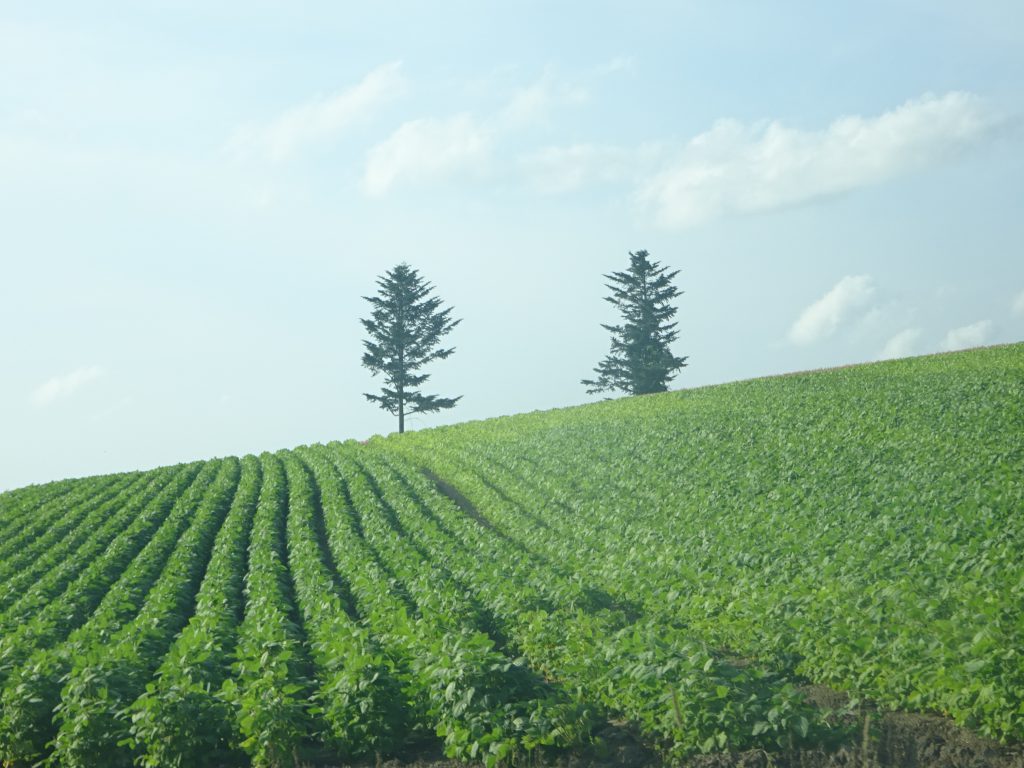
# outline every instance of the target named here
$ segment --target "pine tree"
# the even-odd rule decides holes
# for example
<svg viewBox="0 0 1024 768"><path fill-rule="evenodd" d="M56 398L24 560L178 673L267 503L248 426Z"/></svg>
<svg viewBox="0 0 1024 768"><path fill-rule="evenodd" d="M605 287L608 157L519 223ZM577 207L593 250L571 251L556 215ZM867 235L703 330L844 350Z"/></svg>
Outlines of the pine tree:
<svg viewBox="0 0 1024 768"><path fill-rule="evenodd" d="M630 252L629 270L603 276L610 281L606 286L613 293L605 299L622 312L622 325L601 325L612 334L610 352L594 370L597 378L581 380L590 394L611 390L620 390L631 395L664 392L673 375L686 365L686 357L677 357L670 351L670 344L678 338L677 323L671 321L677 310L669 303L681 293L672 283L679 270L666 274L666 268L649 260L647 251Z"/></svg>
<svg viewBox="0 0 1024 768"><path fill-rule="evenodd" d="M440 348L440 339L462 321L450 319L451 308L441 310L441 300L430 295L434 285L423 280L415 269L403 262L377 279L379 290L376 296L364 297L373 307L370 319L360 319L370 338L364 341L365 350L361 363L375 374L384 374L384 382L380 395L365 393L366 398L398 417L399 432L405 432L405 415L434 412L454 407L461 396L452 398L420 393L419 388L430 376L416 371L434 360L449 358L455 348Z"/></svg>

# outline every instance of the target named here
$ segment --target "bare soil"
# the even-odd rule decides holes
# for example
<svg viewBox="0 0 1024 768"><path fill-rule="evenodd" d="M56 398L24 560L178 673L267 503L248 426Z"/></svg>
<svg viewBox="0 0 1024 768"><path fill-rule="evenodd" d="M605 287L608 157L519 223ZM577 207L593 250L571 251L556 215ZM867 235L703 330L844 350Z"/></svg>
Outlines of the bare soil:
<svg viewBox="0 0 1024 768"><path fill-rule="evenodd" d="M1024 768L1024 745L1002 745L958 726L949 719L938 715L904 712L882 712L866 709L847 724L850 737L835 745L770 752L759 750L693 756L680 768ZM594 743L585 748L560 753L532 754L520 763L525 768L659 768L665 764L654 751L647 747L623 724L609 724L594 734ZM434 747L402 758L384 761L379 768L468 768L477 764L448 760ZM823 686L808 686L805 691L811 701L825 709L837 709L846 703L846 695ZM358 768L376 767L374 763L366 763Z"/></svg>

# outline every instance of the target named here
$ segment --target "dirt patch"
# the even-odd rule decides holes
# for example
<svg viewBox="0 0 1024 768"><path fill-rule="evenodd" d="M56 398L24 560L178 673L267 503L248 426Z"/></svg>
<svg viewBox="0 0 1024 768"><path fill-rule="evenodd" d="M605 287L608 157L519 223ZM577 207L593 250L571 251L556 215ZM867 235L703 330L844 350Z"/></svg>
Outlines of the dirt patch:
<svg viewBox="0 0 1024 768"><path fill-rule="evenodd" d="M853 735L843 743L830 746L770 752L759 750L693 756L682 764L685 768L1024 768L1024 747L1019 745L1007 747L981 737L940 716L905 712L875 713L870 720L866 740L862 726L853 730ZM575 768L598 766L629 768L651 768L662 765L655 754L644 748L622 729L615 733L599 734L609 748L602 759L600 751L583 753L554 761L553 765ZM832 691L827 697L819 690L818 695L830 699L828 709L845 702L845 695Z"/></svg>
<svg viewBox="0 0 1024 768"><path fill-rule="evenodd" d="M957 726L941 716L898 712L883 715L880 725L875 754L880 765L905 766L912 768L931 766L955 768L981 768L985 766L997 766L1001 768L1024 768L1024 752L1020 746L1004 747Z"/></svg>
<svg viewBox="0 0 1024 768"><path fill-rule="evenodd" d="M872 727L867 742L842 744L831 749L804 749L773 753L754 751L732 754L717 754L696 756L684 764L688 768L1024 768L1024 756L1019 747L1005 747L981 738L955 725L946 718L912 713L887 713Z"/></svg>
<svg viewBox="0 0 1024 768"><path fill-rule="evenodd" d="M511 765L533 768L655 768L662 765L655 753L640 743L626 726L620 723L609 723L594 733L592 744L569 751L536 751L515 761ZM410 752L399 758L386 760L379 764L368 762L342 766L336 768L478 768L480 763L464 762L444 758L439 744L426 745L417 752Z"/></svg>
<svg viewBox="0 0 1024 768"><path fill-rule="evenodd" d="M1003 746L957 726L949 719L935 715L901 712L877 712L869 709L848 717L851 734L844 742L835 745L769 752L762 750L692 756L679 768L1024 768L1024 745ZM610 723L594 733L593 744L563 753L531 754L515 764L537 768L661 768L664 764L655 752L641 742L625 724ZM383 762L380 768L467 768L478 765L445 759L436 748ZM823 708L833 710L840 708L848 701L846 695L823 686L810 686L805 690L812 702ZM359 768L370 768L374 763L364 763Z"/></svg>
<svg viewBox="0 0 1024 768"><path fill-rule="evenodd" d="M832 746L769 753L763 751L695 756L684 764L689 768L1024 768L1024 750L1021 745L1004 746L959 727L948 718L928 714L901 712L879 712L868 709L847 717L851 735L843 743ZM823 708L835 709L844 705L848 699L845 695L822 686L813 686L808 692L810 699Z"/></svg>

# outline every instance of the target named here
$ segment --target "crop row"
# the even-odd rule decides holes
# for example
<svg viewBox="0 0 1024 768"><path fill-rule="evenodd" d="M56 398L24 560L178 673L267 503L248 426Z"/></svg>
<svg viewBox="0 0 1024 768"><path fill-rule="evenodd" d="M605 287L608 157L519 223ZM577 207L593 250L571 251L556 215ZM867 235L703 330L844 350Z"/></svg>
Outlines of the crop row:
<svg viewBox="0 0 1024 768"><path fill-rule="evenodd" d="M68 493L35 509L16 530L12 530L0 540L0 560L3 564L4 571L9 573L17 570L21 564L29 560L28 553L40 539L46 540L55 526L69 530L74 527L83 507L83 502L107 493L110 488L130 481L130 478L98 478L84 481L80 486L75 487Z"/></svg>
<svg viewBox="0 0 1024 768"><path fill-rule="evenodd" d="M62 676L69 671L77 655L106 641L138 612L142 601L187 524L197 495L210 483L217 468L217 462L182 467L170 482L140 511L134 521L73 581L59 598L48 603L34 618L0 640L0 672L4 685L0 700L0 758L11 762L34 761L44 754L54 734L53 712L60 700Z"/></svg>
<svg viewBox="0 0 1024 768"><path fill-rule="evenodd" d="M901 363L736 385L423 433L387 443L452 482L517 545L587 577L616 600L631 600L647 619L683 624L711 647L786 674L797 674L891 706L945 711L960 723L999 738L1024 738L1024 716L1020 709L1024 664L1020 648L1022 570L1017 553L1024 544L1021 509L1021 375L1009 352L993 351L984 367L965 356Z"/></svg>
<svg viewBox="0 0 1024 768"><path fill-rule="evenodd" d="M49 570L41 571L36 581L22 591L9 586L2 595L6 607L0 617L0 638L12 637L11 641L0 640L0 680L17 657L17 648L23 648L37 634L54 630L45 628L59 617L66 623L75 622L95 605L104 580L113 572L113 567L104 575L96 570L102 567L94 564L114 541L123 536L141 546L149 529L145 519L136 521L140 514L169 482L177 470L165 469L146 474L144 486L130 494L128 489L110 501L111 516L94 530L85 532L86 537L79 546L62 558L63 543L55 547L57 560L46 554L39 560L51 562ZM181 487L176 485L166 493L164 501L168 505ZM30 629L20 628L33 622L37 625ZM90 568L94 569L89 577L82 575ZM95 579L96 588L87 586Z"/></svg>
<svg viewBox="0 0 1024 768"><path fill-rule="evenodd" d="M244 610L243 588L247 565L249 540L263 479L261 464L257 458L247 455L241 461L241 473L234 499L213 545L213 552L195 602L195 612L164 658L146 690L131 705L131 735L127 743L137 752L139 763L150 768L163 768L226 764L235 756L233 712L220 694L222 685L230 676L238 626Z"/></svg>
<svg viewBox="0 0 1024 768"><path fill-rule="evenodd" d="M89 496L68 511L66 515L53 523L48 531L20 550L17 555L3 560L0 570L0 615L24 595L26 588L36 584L40 578L68 559L77 559L77 549L96 536L98 530L118 531L128 523L124 512L131 499L140 494L147 485L149 479L142 474L105 488L104 492Z"/></svg>
<svg viewBox="0 0 1024 768"><path fill-rule="evenodd" d="M414 729L423 722L443 738L448 755L484 759L491 763L516 751L558 739L558 721L567 718L566 703L524 667L521 660L503 653L474 617L477 608L439 566L429 568L399 534L371 478L348 455L315 450L304 452L323 491L329 543L340 571L350 577L357 609L397 667L413 709L406 717Z"/></svg>
<svg viewBox="0 0 1024 768"><path fill-rule="evenodd" d="M235 740L257 765L279 765L291 762L298 748L308 737L309 660L295 610L287 564L285 530L288 507L287 481L282 462L276 455L264 454L262 458L263 482L256 510L248 553L248 569L245 582L245 608L234 655L233 674L223 685L223 694L233 711L235 729L240 737Z"/></svg>
<svg viewBox="0 0 1024 768"><path fill-rule="evenodd" d="M369 441L340 443L53 485L0 496L0 587L0 761L23 766L45 758L63 766L267 766L378 759L434 742L452 757L498 764L523 758L533 750L584 744L608 721L623 724L670 761L701 751L783 748L828 737L831 719L804 701L803 683L825 683L888 706L935 710L999 739L1022 738L1024 587L1022 504L1024 362L996 363L903 363L636 399Z"/></svg>
<svg viewBox="0 0 1024 768"><path fill-rule="evenodd" d="M107 599L114 595L62 649L60 700L54 707L56 731L53 747L58 763L66 768L81 768L94 764L96 755L102 755L106 766L132 767L135 756L127 743L131 724L129 705L142 694L176 636L193 613L195 596L209 560L214 541L239 482L240 468L237 458L208 463L212 479L182 496L169 520L176 523L175 512L182 512L182 524L176 536L171 534L171 526L156 534L140 557L111 590ZM164 539L174 547L165 557Z"/></svg>
<svg viewBox="0 0 1024 768"><path fill-rule="evenodd" d="M788 676L752 664L738 665L716 652L691 627L636 614L626 600L585 584L554 561L531 555L528 572L507 572L515 545L491 523L481 525L462 513L415 469L393 454L390 475L396 509L404 510L403 522L435 557L455 567L500 619L501 626L523 652L534 668L582 693L581 703L600 708L602 717L631 721L668 755L681 756L700 750L786 745L812 735L812 725L825 729L825 724L804 701ZM546 586L535 591L528 588L538 576Z"/></svg>
<svg viewBox="0 0 1024 768"><path fill-rule="evenodd" d="M65 766L114 765L213 765L247 756L256 765L282 765L301 755L382 756L437 735L450 756L495 763L544 745L569 746L585 741L592 725L608 717L629 718L670 754L746 743L719 737L756 716L767 701L782 713L770 730L799 731L774 678L758 677L759 689L746 676L685 634L640 623L557 561L538 556L446 498L401 454L344 444L156 471L74 517L99 524L90 534L65 540L62 565L46 572L8 612L11 619L40 604L40 614L0 641L5 660L0 749L8 762L30 762L48 754ZM646 715L668 690L673 700L670 718Z"/></svg>
<svg viewBox="0 0 1024 768"><path fill-rule="evenodd" d="M66 480L4 492L3 514L0 518L0 538L5 541L16 535L28 523L35 519L39 512L48 505L74 490L91 487L93 483L102 483L108 481L109 477L98 477L79 480Z"/></svg>

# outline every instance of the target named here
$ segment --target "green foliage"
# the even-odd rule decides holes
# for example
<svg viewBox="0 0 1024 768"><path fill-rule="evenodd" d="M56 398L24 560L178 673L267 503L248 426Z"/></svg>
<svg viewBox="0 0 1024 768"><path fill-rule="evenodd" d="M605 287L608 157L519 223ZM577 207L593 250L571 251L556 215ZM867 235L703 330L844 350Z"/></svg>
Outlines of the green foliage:
<svg viewBox="0 0 1024 768"><path fill-rule="evenodd" d="M27 589L34 589L34 599L46 601L69 579L73 572L65 567L71 553L75 554L74 562L88 562L88 552L97 552L130 522L132 501L147 502L157 492L147 475L139 474L100 489L84 484L85 495L76 503L72 498L64 499L62 504L74 504L62 518L50 522L46 531L29 544L23 545L16 555L3 560L0 570L0 628L13 627L33 612L26 594ZM42 591L41 584L47 581L46 592Z"/></svg>
<svg viewBox="0 0 1024 768"><path fill-rule="evenodd" d="M539 559L562 564L569 573L584 574L593 588L650 620L682 628L691 640L788 677L822 682L889 706L943 712L982 733L1003 739L1022 739L1020 625L1022 518L1024 462L1019 436L1024 428L1024 347L1018 346L749 382L441 429L385 443L460 488L496 528Z"/></svg>
<svg viewBox="0 0 1024 768"><path fill-rule="evenodd" d="M239 630L232 677L222 684L221 694L234 710L237 729L241 737L240 747L257 767L275 768L292 763L303 744L315 731L313 714L310 710L308 666L300 629L293 619L289 577L285 563L284 529L287 512L288 487L281 459L269 454L262 454L263 481L253 525L245 587L245 615Z"/></svg>
<svg viewBox="0 0 1024 768"><path fill-rule="evenodd" d="M98 558L91 562L59 599L47 604L33 619L0 640L0 671L6 683L0 696L0 759L27 762L41 757L56 730L51 716L61 701L61 681L75 663L102 646L139 611L140 606L189 521L189 515L218 470L218 461L187 467L176 473L172 482L145 507L142 513Z"/></svg>
<svg viewBox="0 0 1024 768"><path fill-rule="evenodd" d="M1024 739L1024 660L1021 655L1024 528L1024 344L1011 347L763 380L424 431L401 437L315 447L0 493L0 526L17 546L0 543L0 760L13 765L272 766L376 759L437 739L449 756L495 766L530 760L534 750L583 744L607 720L625 723L672 764L704 751L760 749L770 752L833 739L832 718L804 700L805 682L824 683L889 707L942 712L983 734L1008 741Z"/></svg>
<svg viewBox="0 0 1024 768"><path fill-rule="evenodd" d="M131 720L129 744L141 752L136 762L150 768L169 766L218 766L233 762L239 756L233 746L239 740L234 726L232 709L220 691L229 674L239 621L243 610L243 583L248 542L262 477L259 460L252 456L242 458L239 485L224 523L217 535L212 555L196 600L196 609L187 626L177 638L143 693L129 707Z"/></svg>
<svg viewBox="0 0 1024 768"><path fill-rule="evenodd" d="M143 598L138 613L128 622L118 627L113 617L109 621L109 641L91 646L81 645L87 649L73 654L70 671L64 679L60 703L55 709L55 722L58 726L53 745L55 757L60 765L74 768L95 765L99 754L106 766L132 766L135 757L130 750L128 706L144 691L175 635L185 623L193 605L194 596L215 538L239 479L239 462L233 458L220 463L217 475L202 493L180 507L189 517L189 527L182 532L158 576Z"/></svg>
<svg viewBox="0 0 1024 768"><path fill-rule="evenodd" d="M137 493L144 480L139 474L112 478L100 478L93 482L84 482L56 504L49 505L28 525L24 526L17 534L8 536L0 547L0 610L6 607L20 592L23 585L32 583L32 576L42 572L39 563L41 557L45 562L53 549L63 549L69 538L82 537L110 511L106 503L118 498L123 504L127 494Z"/></svg>
<svg viewBox="0 0 1024 768"><path fill-rule="evenodd" d="M329 745L347 756L363 757L394 748L399 742L405 728L405 713L401 698L401 688L394 665L367 631L351 618L334 584L315 531L316 506L311 473L295 456L283 454L290 490L288 522L287 526L291 568L296 587L297 602L302 612L317 677L322 683L312 698L318 703L313 713L321 715L326 725Z"/></svg>
<svg viewBox="0 0 1024 768"><path fill-rule="evenodd" d="M608 706L626 713L642 730L656 738L669 758L683 758L695 751L707 753L727 749L771 748L788 747L822 735L829 730L820 713L808 704L787 675L752 664L741 664L724 659L704 646L686 642L685 635L676 640L660 628L642 625L621 630L605 642L605 655L614 661L597 682Z"/></svg>
<svg viewBox="0 0 1024 768"><path fill-rule="evenodd" d="M611 282L606 286L613 293L605 299L622 314L622 323L618 325L602 325L611 335L611 350L595 369L596 379L583 381L589 393L618 390L631 395L647 394L666 391L668 383L677 371L686 365L686 357L676 357L669 347L678 337L677 323L671 321L677 310L669 303L682 293L671 283L678 271L667 273L666 268L649 260L647 251L629 252L630 264L627 271L604 275Z"/></svg>
<svg viewBox="0 0 1024 768"><path fill-rule="evenodd" d="M399 533L403 528L393 503L400 501L399 485L387 476L369 472L356 460L367 458L350 443L328 452L310 451L325 496L343 502L327 512L330 531L348 534L334 537L331 543L340 571L351 575L351 587L360 611L401 673L410 707L409 720L419 726L426 724L443 739L447 756L482 760L489 763L543 744L568 744L579 731L570 725L579 720L576 706L550 689L525 668L523 660L496 649L493 639L481 630L483 618L464 588L440 567L427 568L421 549ZM332 463L345 479L344 486L332 485L332 470Z"/></svg>
<svg viewBox="0 0 1024 768"><path fill-rule="evenodd" d="M416 373L425 365L435 360L447 359L455 349L440 347L441 339L462 321L451 319L451 308L441 309L441 299L431 295L433 286L422 278L416 270L403 262L378 279L379 292L376 296L364 297L373 308L370 318L360 320L370 338L364 341L365 352L361 363L375 375L381 373L385 376L381 394L365 394L366 398L399 418L399 432L404 432L405 415L428 413L453 408L461 396L453 398L424 394L419 389L429 378L429 374Z"/></svg>
<svg viewBox="0 0 1024 768"><path fill-rule="evenodd" d="M87 480L65 480L46 484L41 486L30 486L0 493L0 540L6 541L15 536L29 523L36 519L38 513L52 507L66 508L66 495L73 490L91 489L93 485ZM91 479L99 484L105 482L110 477L99 477Z"/></svg>

